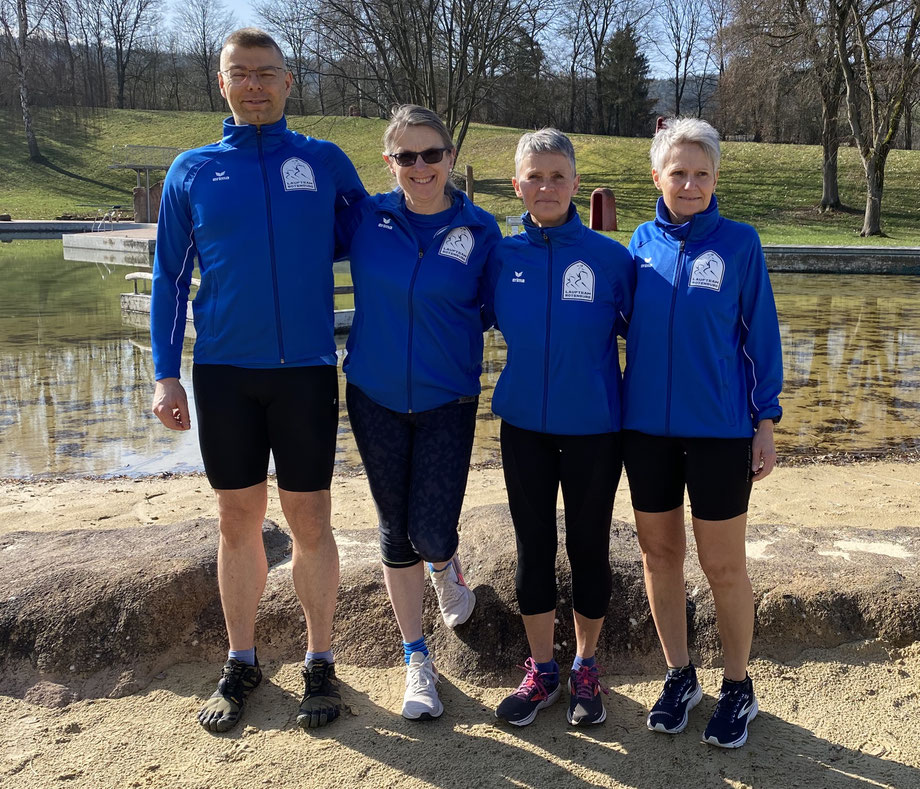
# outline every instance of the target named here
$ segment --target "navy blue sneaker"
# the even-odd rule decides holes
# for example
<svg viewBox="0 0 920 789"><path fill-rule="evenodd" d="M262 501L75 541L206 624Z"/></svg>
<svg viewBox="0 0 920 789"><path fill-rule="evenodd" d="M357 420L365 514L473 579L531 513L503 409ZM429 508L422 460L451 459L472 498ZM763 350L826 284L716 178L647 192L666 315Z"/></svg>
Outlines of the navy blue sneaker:
<svg viewBox="0 0 920 789"><path fill-rule="evenodd" d="M666 676L663 690L651 710L647 720L647 726L650 730L670 734L682 732L687 727L689 711L699 703L703 694L697 679L695 668L692 663L681 669L669 669Z"/></svg>
<svg viewBox="0 0 920 789"><path fill-rule="evenodd" d="M743 682L731 682L723 679L721 690L713 715L703 735L703 741L721 748L738 748L746 743L748 736L748 725L758 714L758 703L753 690L751 678L747 676Z"/></svg>

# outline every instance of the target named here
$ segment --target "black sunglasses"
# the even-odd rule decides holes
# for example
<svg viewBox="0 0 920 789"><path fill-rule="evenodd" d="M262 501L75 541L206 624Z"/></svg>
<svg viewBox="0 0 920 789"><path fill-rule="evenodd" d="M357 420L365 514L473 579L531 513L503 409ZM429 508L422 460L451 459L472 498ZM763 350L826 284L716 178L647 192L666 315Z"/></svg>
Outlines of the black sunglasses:
<svg viewBox="0 0 920 789"><path fill-rule="evenodd" d="M431 148L420 152L410 151L405 151L387 154L387 156L393 159L401 167L409 167L415 165L417 159L419 155L426 164L434 164L442 161L444 154L450 151L450 148Z"/></svg>

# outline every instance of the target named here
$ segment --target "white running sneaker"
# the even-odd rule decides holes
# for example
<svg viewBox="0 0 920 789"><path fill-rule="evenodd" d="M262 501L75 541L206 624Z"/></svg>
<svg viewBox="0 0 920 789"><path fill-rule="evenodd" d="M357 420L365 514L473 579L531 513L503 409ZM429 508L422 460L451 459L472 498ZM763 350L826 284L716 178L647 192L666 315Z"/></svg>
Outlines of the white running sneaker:
<svg viewBox="0 0 920 789"><path fill-rule="evenodd" d="M443 706L438 696L436 685L439 681L439 677L430 657L419 651L411 653L410 661L407 666L406 687L402 712L403 717L410 720L430 720L440 717L443 712Z"/></svg>
<svg viewBox="0 0 920 789"><path fill-rule="evenodd" d="M438 598L439 606L445 624L450 628L454 628L464 623L470 618L476 603L475 593L467 586L462 574L458 557L456 553L446 568L439 572L434 571L433 566L429 563L429 573Z"/></svg>

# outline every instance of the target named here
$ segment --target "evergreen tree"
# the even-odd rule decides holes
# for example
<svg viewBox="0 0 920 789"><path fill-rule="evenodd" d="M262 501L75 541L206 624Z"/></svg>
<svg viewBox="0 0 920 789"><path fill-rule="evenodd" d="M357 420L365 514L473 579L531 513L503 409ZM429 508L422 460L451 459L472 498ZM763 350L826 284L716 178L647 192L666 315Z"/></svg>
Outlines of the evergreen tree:
<svg viewBox="0 0 920 789"><path fill-rule="evenodd" d="M604 98L605 120L607 133L617 136L649 136L653 131L652 125L654 100L649 98L649 66L647 57L639 51L639 37L633 26L628 23L610 38L604 53Z"/></svg>

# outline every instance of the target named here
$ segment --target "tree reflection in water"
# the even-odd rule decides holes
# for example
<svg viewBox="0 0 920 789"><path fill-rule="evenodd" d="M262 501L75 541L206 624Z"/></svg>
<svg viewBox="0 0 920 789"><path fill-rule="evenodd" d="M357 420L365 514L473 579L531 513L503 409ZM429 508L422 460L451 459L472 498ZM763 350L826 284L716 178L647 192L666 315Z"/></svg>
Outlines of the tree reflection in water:
<svg viewBox="0 0 920 789"><path fill-rule="evenodd" d="M164 429L148 411L153 373L147 332L121 320L118 295L127 288L123 276L131 269L62 261L60 242L18 242L0 245L0 267L4 282L0 300L0 477L82 474L92 475L139 474L201 470L195 431L179 434ZM780 454L887 454L920 450L920 277L773 275L785 357L784 419L776 431ZM490 413L490 398L505 359L505 347L498 331L487 332L479 418L473 463L489 463L498 459L498 420ZM343 407L337 460L351 465L359 461ZM182 379L190 381L190 355L183 360Z"/></svg>

